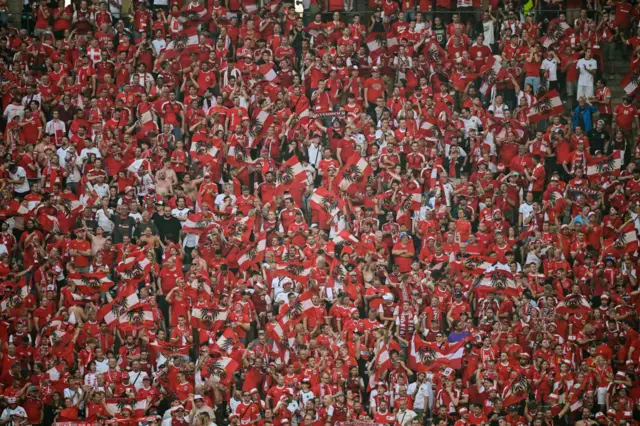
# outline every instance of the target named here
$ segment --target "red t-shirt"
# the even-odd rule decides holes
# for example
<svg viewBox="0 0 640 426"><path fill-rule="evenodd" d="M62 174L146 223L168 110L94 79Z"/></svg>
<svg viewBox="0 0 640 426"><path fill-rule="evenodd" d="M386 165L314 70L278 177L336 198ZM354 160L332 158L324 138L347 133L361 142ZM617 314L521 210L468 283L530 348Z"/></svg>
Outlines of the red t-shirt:
<svg viewBox="0 0 640 426"><path fill-rule="evenodd" d="M69 244L69 249L81 251L91 251L91 243L86 240L72 240ZM77 255L72 257L73 262L76 267L89 267L89 259L85 255Z"/></svg>
<svg viewBox="0 0 640 426"><path fill-rule="evenodd" d="M371 102L375 103L378 97L383 97L384 90L385 86L384 80L380 78L378 80L372 77L365 80L365 87L367 90L367 101L371 103Z"/></svg>
<svg viewBox="0 0 640 426"><path fill-rule="evenodd" d="M619 104L615 107L616 123L618 127L624 130L631 130L633 126L634 118L637 116L638 112L635 106L631 105L626 106L622 104Z"/></svg>

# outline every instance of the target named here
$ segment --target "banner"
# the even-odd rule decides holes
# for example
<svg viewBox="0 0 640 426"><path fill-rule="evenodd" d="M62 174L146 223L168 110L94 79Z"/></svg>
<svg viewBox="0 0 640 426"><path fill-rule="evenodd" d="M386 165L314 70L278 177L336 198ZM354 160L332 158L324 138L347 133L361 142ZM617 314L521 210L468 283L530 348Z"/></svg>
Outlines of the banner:
<svg viewBox="0 0 640 426"><path fill-rule="evenodd" d="M336 421L335 426L384 426L384 425L376 423L370 422L364 422L352 421L350 422L337 422Z"/></svg>
<svg viewBox="0 0 640 426"><path fill-rule="evenodd" d="M310 116L311 119L324 118L345 118L346 116L346 111L329 111L327 112L322 112L312 113Z"/></svg>
<svg viewBox="0 0 640 426"><path fill-rule="evenodd" d="M54 426L97 426L100 424L97 422L56 422L55 421ZM133 419L129 419L127 420L131 420Z"/></svg>

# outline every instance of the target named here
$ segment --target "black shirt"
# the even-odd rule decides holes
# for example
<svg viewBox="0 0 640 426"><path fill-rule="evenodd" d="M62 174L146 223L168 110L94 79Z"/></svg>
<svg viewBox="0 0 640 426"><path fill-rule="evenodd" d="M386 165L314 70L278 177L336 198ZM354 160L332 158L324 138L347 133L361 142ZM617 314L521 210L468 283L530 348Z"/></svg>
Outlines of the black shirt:
<svg viewBox="0 0 640 426"><path fill-rule="evenodd" d="M172 216L167 218L163 215L159 215L158 213L154 213L152 220L156 225L158 229L159 233L161 239L166 241L167 239L177 244L179 241L180 232L182 228L180 220Z"/></svg>
<svg viewBox="0 0 640 426"><path fill-rule="evenodd" d="M604 131L599 131L595 128L593 128L588 132L587 136L589 140L589 151L591 155L595 155L595 151L600 151L604 154L610 154L604 152L604 148L607 138L608 140L608 136Z"/></svg>
<svg viewBox="0 0 640 426"><path fill-rule="evenodd" d="M113 236L113 243L115 244L123 242L123 237L126 235L132 238L134 231L136 227L137 223L135 219L129 216L123 218L119 215L113 214L110 219L114 223Z"/></svg>

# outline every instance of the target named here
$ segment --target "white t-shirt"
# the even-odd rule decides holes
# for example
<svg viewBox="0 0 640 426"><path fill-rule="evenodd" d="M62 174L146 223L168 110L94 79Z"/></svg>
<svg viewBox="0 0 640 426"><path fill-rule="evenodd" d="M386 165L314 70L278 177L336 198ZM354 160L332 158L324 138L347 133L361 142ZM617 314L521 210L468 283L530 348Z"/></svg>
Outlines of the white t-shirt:
<svg viewBox="0 0 640 426"><path fill-rule="evenodd" d="M423 410L426 408L424 404L426 397L427 399L427 404L429 401L429 399L432 393L432 384L429 382L423 382L420 386L416 395L414 399L414 404L413 406L414 410ZM417 386L416 382L409 384L407 389L407 393L412 396L415 391Z"/></svg>
<svg viewBox="0 0 640 426"><path fill-rule="evenodd" d="M542 63L541 68L547 71L549 71L549 75L547 79L549 81L557 81L557 65L558 65L555 59L545 59Z"/></svg>
<svg viewBox="0 0 640 426"><path fill-rule="evenodd" d="M489 46L495 43L494 28L494 22L491 18L486 22L482 22L484 39L483 43L488 46Z"/></svg>
<svg viewBox="0 0 640 426"><path fill-rule="evenodd" d="M112 209L107 209L107 213L105 213L102 208L96 211L96 219L98 226L102 228L106 233L112 232L114 225L110 218L113 213Z"/></svg>
<svg viewBox="0 0 640 426"><path fill-rule="evenodd" d="M479 118L475 116L472 116L468 119L462 119L463 122L465 127L465 136L469 136L469 130L472 129L478 130L482 126L482 122Z"/></svg>
<svg viewBox="0 0 640 426"><path fill-rule="evenodd" d="M218 207L222 207L224 203L224 199L228 196L231 198L232 204L235 204L236 200L236 196L232 194L228 194L222 193L217 195L214 202Z"/></svg>
<svg viewBox="0 0 640 426"><path fill-rule="evenodd" d="M494 112L493 113L494 117L499 118L504 118L504 113L509 110L509 107L505 104L504 103L500 105L494 104L493 104L489 106L488 111Z"/></svg>
<svg viewBox="0 0 640 426"><path fill-rule="evenodd" d="M29 183L27 179L26 172L22 167L18 166L15 174L9 172L10 179L14 180L15 179L22 179L22 183L18 184L14 184L14 188L16 193L21 194L28 192L30 189Z"/></svg>
<svg viewBox="0 0 640 426"><path fill-rule="evenodd" d="M8 407L4 409L0 418L2 421L11 419L11 416L14 416L26 418L27 416L26 412L23 407L19 406L16 406L16 408L12 409ZM16 424L16 422L12 421L12 420L5 424L8 426L12 426Z"/></svg>
<svg viewBox="0 0 640 426"><path fill-rule="evenodd" d="M519 208L519 213L522 214L523 220L523 222L532 215L533 211L533 206L525 202L526 203L521 204Z"/></svg>
<svg viewBox="0 0 640 426"><path fill-rule="evenodd" d="M578 61L576 66L579 74L578 86L594 86L595 76L586 70L597 70L597 62L593 58L589 60L583 58Z"/></svg>
<svg viewBox="0 0 640 426"><path fill-rule="evenodd" d="M184 216L189 214L190 210L188 207L186 207L182 209L178 209L177 207L172 210L171 214L175 216Z"/></svg>

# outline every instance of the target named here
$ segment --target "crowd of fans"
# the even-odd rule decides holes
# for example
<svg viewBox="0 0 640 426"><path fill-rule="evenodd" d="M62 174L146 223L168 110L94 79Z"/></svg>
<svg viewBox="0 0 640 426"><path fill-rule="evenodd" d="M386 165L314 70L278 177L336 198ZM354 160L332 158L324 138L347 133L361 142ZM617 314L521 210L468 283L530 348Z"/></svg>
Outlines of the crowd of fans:
<svg viewBox="0 0 640 426"><path fill-rule="evenodd" d="M120 1L26 1L21 20L8 15L7 1L0 1L0 58L3 132L0 151L0 426L57 424L326 426L348 421L398 426L463 425L636 425L640 419L639 251L640 181L639 117L635 104L640 78L640 7L628 2L425 0L304 0L304 14L280 0L134 1L126 11ZM613 93L606 80L622 79Z"/></svg>

